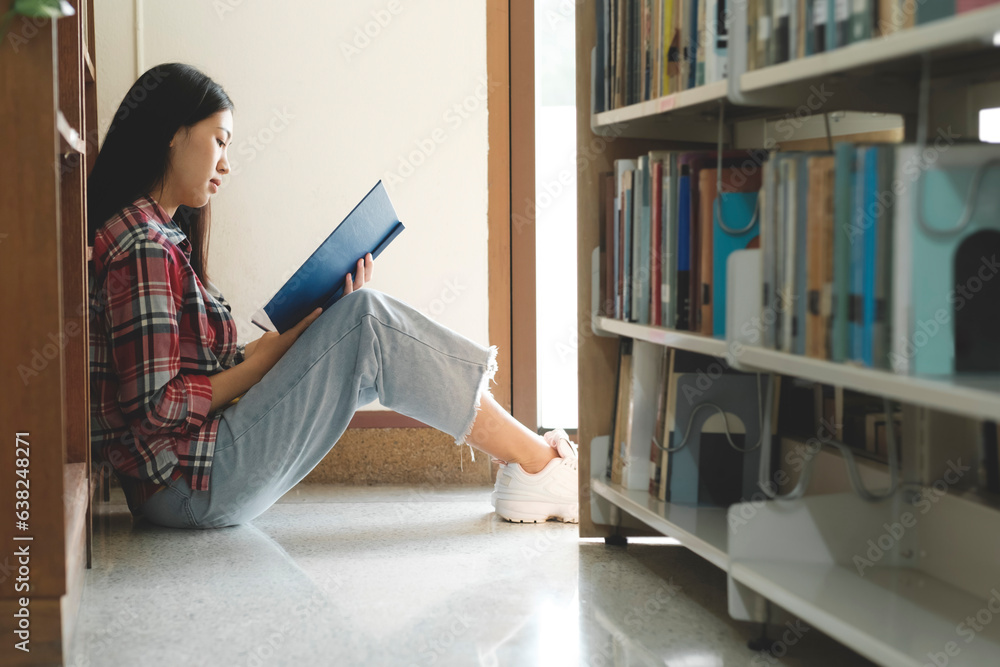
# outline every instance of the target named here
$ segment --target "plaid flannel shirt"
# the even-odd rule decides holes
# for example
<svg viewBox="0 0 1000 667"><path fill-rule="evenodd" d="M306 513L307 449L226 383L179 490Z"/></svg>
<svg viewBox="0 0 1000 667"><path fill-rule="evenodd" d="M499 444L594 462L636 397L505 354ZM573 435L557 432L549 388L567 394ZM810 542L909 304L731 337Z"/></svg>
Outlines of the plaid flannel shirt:
<svg viewBox="0 0 1000 667"><path fill-rule="evenodd" d="M132 513L138 515L141 504L170 480L185 476L193 490L208 490L213 452L222 409L209 413L213 394L209 376L243 361L244 345L238 345L236 328L229 304L211 282L206 289L190 265L191 242L157 202L145 194L107 221L96 234L89 280L90 322L91 442L94 463L110 464L121 482Z"/></svg>

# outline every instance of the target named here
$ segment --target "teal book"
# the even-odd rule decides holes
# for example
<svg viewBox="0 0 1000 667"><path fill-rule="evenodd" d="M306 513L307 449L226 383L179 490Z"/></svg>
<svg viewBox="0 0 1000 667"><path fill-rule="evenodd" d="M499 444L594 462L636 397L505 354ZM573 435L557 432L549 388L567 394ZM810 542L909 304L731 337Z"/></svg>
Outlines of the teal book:
<svg viewBox="0 0 1000 667"><path fill-rule="evenodd" d="M713 211L713 289L714 295L712 306L713 337L726 338L726 294L728 257L735 251L745 249L754 241L759 239L759 220L754 220L758 197L758 193L724 193L715 200ZM741 234L732 234L722 229L719 216L720 208L727 227L734 230L743 230L752 220L754 224Z"/></svg>
<svg viewBox="0 0 1000 667"><path fill-rule="evenodd" d="M826 50L830 50L847 45L850 41L851 9L850 0L829 0L827 6L826 43Z"/></svg>
<svg viewBox="0 0 1000 667"><path fill-rule="evenodd" d="M848 359L860 362L863 356L863 311L862 304L864 284L864 230L865 184L864 175L865 171L866 149L862 147L856 151L851 222L849 228L850 263L849 328L849 346Z"/></svg>
<svg viewBox="0 0 1000 667"><path fill-rule="evenodd" d="M850 42L853 43L870 39L872 35L875 14L874 13L875 2L872 0L852 0L852 9L850 21Z"/></svg>
<svg viewBox="0 0 1000 667"><path fill-rule="evenodd" d="M878 199L880 194L878 186L879 163L880 157L878 147L864 147L864 169L861 177L864 185L862 197L863 210L862 215L862 237L861 302L862 306L861 327L860 358L863 364L870 367L874 365L873 354L875 320L876 316L876 274L878 266L877 236L880 224L879 211L881 204Z"/></svg>
<svg viewBox="0 0 1000 667"><path fill-rule="evenodd" d="M995 165L1000 159L1000 146L983 144L953 146L939 154L937 162L924 172L918 187L912 187L912 260L911 271L912 317L908 340L913 348L912 371L918 374L1000 373L1000 347L997 343L997 333L1000 329L1000 260L1000 169ZM970 211L967 224L958 228L968 205ZM972 185L980 178L977 189Z"/></svg>
<svg viewBox="0 0 1000 667"><path fill-rule="evenodd" d="M855 163L855 145L844 142L835 145L834 203L834 266L832 336L832 361L842 362L848 359L849 305L851 229Z"/></svg>
<svg viewBox="0 0 1000 667"><path fill-rule="evenodd" d="M921 2L916 3L916 17L915 21L917 25L924 24L933 21L953 16L956 12L956 0L924 0Z"/></svg>

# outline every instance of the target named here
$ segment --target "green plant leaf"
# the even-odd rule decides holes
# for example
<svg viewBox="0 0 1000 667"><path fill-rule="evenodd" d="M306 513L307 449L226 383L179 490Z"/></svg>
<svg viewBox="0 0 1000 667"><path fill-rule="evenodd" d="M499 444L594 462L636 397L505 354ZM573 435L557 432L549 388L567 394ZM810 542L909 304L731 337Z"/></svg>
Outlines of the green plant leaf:
<svg viewBox="0 0 1000 667"><path fill-rule="evenodd" d="M74 15L75 11L67 0L16 0L11 10L16 14L34 18L46 18L55 19Z"/></svg>

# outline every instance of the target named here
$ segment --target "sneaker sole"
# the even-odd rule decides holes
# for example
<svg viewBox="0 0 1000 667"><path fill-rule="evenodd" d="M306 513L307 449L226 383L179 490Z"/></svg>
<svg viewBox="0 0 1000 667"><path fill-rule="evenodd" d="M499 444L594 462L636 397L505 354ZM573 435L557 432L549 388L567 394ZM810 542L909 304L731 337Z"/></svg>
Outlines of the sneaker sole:
<svg viewBox="0 0 1000 667"><path fill-rule="evenodd" d="M552 518L565 523L579 523L577 504L569 505L560 505L551 506L552 510L548 512L540 511L538 502L497 499L495 503L495 510L498 516L508 521L520 523L536 523L545 522Z"/></svg>

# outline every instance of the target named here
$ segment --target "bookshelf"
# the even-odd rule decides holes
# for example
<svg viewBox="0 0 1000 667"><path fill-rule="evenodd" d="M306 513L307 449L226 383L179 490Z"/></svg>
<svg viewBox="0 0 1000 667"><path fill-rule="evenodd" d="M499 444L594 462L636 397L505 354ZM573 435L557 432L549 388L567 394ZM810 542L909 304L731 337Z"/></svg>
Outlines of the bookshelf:
<svg viewBox="0 0 1000 667"><path fill-rule="evenodd" d="M17 526L10 516L0 529L9 556L10 576L0 577L0 626L7 640L0 652L1 664L63 664L69 654L91 552L94 479L90 461L86 201L86 177L97 155L97 110L93 0L67 0L75 14L57 19L15 17L0 47L0 77L5 93L0 98L0 147L0 165L6 181L0 197L0 208L9 222L0 235L0 280L4 285L4 311L15 314L6 327L1 355L5 369L0 410L10 443L5 462L0 468L12 515L16 489L27 494L27 526ZM14 632L23 628L14 614L24 606L23 599L30 599L29 653L13 645L25 639ZM21 582L16 568L23 565L30 571L29 581ZM19 547L28 547L28 563L13 554Z"/></svg>
<svg viewBox="0 0 1000 667"><path fill-rule="evenodd" d="M978 480L965 478L938 493L937 482L947 474L945 461L968 460L969 449L957 443L977 421L1000 417L1000 379L996 376L905 376L884 370L738 344L730 340L603 317L594 310L592 254L601 237L600 173L612 171L616 159L630 158L670 140L678 150L695 141L714 151L721 115L725 114L727 148L756 149L761 135L747 126L796 113L811 85L826 84L833 102L818 110L901 113L906 140L915 138L921 72L931 72L931 121L948 122L963 136L976 136L975 101L992 97L968 93L1000 80L1000 5L993 5L826 52L750 71L746 67L746 3L733 3L728 59L730 77L723 81L607 111L592 114L596 1L588 0L577 10L577 144L588 157L578 173L578 225L579 311L589 335L581 336L579 351L579 407L581 536L602 537L628 534L628 516L684 545L727 573L730 614L740 620L763 622L789 612L879 664L920 666L939 653L957 664L994 664L1000 661L1000 628L984 628L970 643L956 633L956 626L985 606L1000 574L995 554L1000 552L1000 502L969 493ZM901 489L885 502L868 503L851 491L808 495L795 501L758 499L724 508L694 508L657 500L645 490L612 483L603 475L614 409L619 337L628 337L643 345L681 349L725 359L740 370L779 374L890 398L903 404ZM919 527L888 544L865 577L859 575L853 559L909 512L916 515L930 497L932 511L919 515ZM842 459L824 456L815 475ZM850 135L866 135L866 127L854 123ZM648 457L648 450L636 453L636 466ZM605 138L600 151L593 150L596 137ZM960 660L945 652L958 647Z"/></svg>

